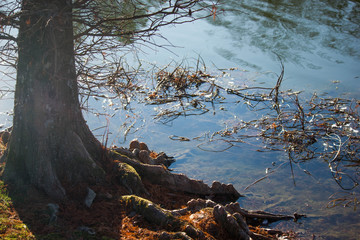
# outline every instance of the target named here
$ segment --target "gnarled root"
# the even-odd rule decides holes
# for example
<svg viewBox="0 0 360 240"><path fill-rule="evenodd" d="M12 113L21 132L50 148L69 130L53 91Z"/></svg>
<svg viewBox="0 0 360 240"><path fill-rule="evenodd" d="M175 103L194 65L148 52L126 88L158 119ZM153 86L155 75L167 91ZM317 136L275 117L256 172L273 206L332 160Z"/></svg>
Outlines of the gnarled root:
<svg viewBox="0 0 360 240"><path fill-rule="evenodd" d="M112 150L112 157L117 160L121 162L125 163L133 167L142 179L154 184L165 186L171 190L179 192L194 194L204 197L210 198L215 200L218 202L226 202L224 203L235 201L241 196L234 187L230 184L223 184L217 181L213 182L212 186L210 187L202 181L188 178L185 174L178 174L172 173L163 165L154 165L143 163L137 158L135 154L126 149L117 148L119 149Z"/></svg>
<svg viewBox="0 0 360 240"><path fill-rule="evenodd" d="M121 180L122 185L129 189L129 193L145 192L144 187L140 182L145 181L154 185L159 185L179 194L200 196L201 198L189 200L184 208L172 210L167 210L159 206L148 200L134 195L122 196L121 200L124 204L130 216L135 214L139 215L149 223L166 230L158 235L159 239L239 239L243 240L254 239L272 239L277 235L282 235L281 231L272 235L269 231L267 236L254 232L250 231L248 224L253 223L260 226L264 221L269 222L283 220L296 219L292 216L284 215L280 215L257 211L249 211L240 207L238 203L232 203L241 196L231 184L224 184L214 181L211 187L201 181L192 179L182 174L177 174L173 173L163 164L158 165L149 153L148 147L143 143L133 141L130 145L130 149L120 148L112 149L111 155L115 160L115 165L118 169L118 175ZM128 182L135 182L135 185L130 186ZM169 159L164 153L163 158ZM131 176L129 180L124 176Z"/></svg>
<svg viewBox="0 0 360 240"><path fill-rule="evenodd" d="M146 220L151 223L169 231L174 232L184 232L176 235L182 235L181 239L191 239L193 238L198 239L205 239L205 234L201 230L197 229L193 226L185 221L175 216L168 210L164 209L148 200L134 195L125 195L127 196L122 196L121 200L125 206L128 211L133 212L142 216ZM186 238L190 236L191 238Z"/></svg>
<svg viewBox="0 0 360 240"><path fill-rule="evenodd" d="M134 194L139 196L148 195L150 195L149 194L145 188L140 177L136 171L133 167L126 163L125 163L117 162L114 167L115 173L115 177L119 183L127 189L130 194Z"/></svg>
<svg viewBox="0 0 360 240"><path fill-rule="evenodd" d="M218 224L215 231L223 234L220 236L213 236L218 238L235 239L277 239L277 236L281 236L285 234L281 231L270 229L265 229L261 228L261 233L253 232L255 228L250 229L249 227L252 222L257 224L253 226L261 226L261 223L265 220L272 222L282 220L296 220L296 217L294 217L287 215L274 214L261 211L249 211L244 209L239 206L239 203L231 203L224 206L216 203L210 200L200 199L191 199L185 208L173 210L170 212L175 216L184 216L188 215L191 223L197 227L196 222L201 222L201 226L207 226L204 228L199 228L204 232L214 232L214 229L209 228L212 218ZM204 220L209 223L205 225ZM260 219L260 222L256 221ZM267 236L263 235L266 233Z"/></svg>

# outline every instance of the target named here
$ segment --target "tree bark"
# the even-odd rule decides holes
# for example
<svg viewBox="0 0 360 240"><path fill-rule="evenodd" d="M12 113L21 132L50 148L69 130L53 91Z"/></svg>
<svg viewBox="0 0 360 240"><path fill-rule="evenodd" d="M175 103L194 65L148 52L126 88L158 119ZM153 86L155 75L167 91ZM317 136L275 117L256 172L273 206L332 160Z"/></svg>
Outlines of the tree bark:
<svg viewBox="0 0 360 240"><path fill-rule="evenodd" d="M72 0L37 0L29 1L23 0L18 41L18 54L17 79L15 93L13 128L6 155L5 180L9 182L16 182L29 183L43 190L50 196L56 199L65 199L67 191L67 186L82 183L92 184L103 180L105 174L101 166L102 146L88 128L82 114L78 97L78 90L74 56L72 16Z"/></svg>

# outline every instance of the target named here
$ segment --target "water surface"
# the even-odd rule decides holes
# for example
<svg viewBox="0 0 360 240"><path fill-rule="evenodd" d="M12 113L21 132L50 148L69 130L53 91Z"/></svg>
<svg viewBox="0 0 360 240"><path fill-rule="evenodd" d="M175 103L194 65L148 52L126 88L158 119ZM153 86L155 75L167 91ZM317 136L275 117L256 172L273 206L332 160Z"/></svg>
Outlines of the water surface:
<svg viewBox="0 0 360 240"><path fill-rule="evenodd" d="M360 78L360 5L359 1L330 0L314 1L307 0L301 1L291 0L285 1L245 0L241 1L227 0L223 8L228 11L222 12L220 8L215 20L211 19L187 24L163 28L161 34L177 47L167 50L152 46L139 46L143 52L139 55L145 62L166 65L172 60L176 62L184 61L192 66L200 55L210 72L217 73L218 69L237 68L228 79L238 84L246 83L256 85L274 86L281 70L279 56L285 67L285 79L281 89L291 89L304 91L303 100L315 92L336 97L359 98ZM231 183L247 197L238 200L244 208L265 210L289 214L296 212L307 214L308 218L302 220L298 223L286 222L277 223L276 227L286 230L292 229L309 239L314 233L317 239L356 239L360 233L360 219L358 211L348 208L326 208L330 195L341 190L332 178L326 163L316 160L294 166L295 185L286 154L279 152L256 152L257 148L247 144L241 144L225 151L217 152L203 151L198 146L206 137L239 119L248 120L260 117L259 113L249 111L244 101L237 102L229 97L229 103L216 105L206 115L181 117L165 125L153 119L155 106L132 103L132 111L125 110L114 100L101 100L92 102L91 107L110 115L106 117L85 113L88 123L102 142L105 132L106 118L110 119L109 124L110 129L109 144L127 145L131 139L136 138L147 143L154 151L164 151L178 160L173 166L174 172L182 172L193 178L201 179L210 184L214 180ZM0 123L11 126L11 118L8 114L12 107L12 100L0 101ZM243 190L256 180L264 176L267 168L274 168L281 166L276 173L246 190ZM171 135L185 136L192 141L183 142L169 140ZM224 146L217 144L208 146L207 150L221 150ZM168 44L160 38L155 40L157 44ZM304 170L310 171L311 175L306 174Z"/></svg>
<svg viewBox="0 0 360 240"><path fill-rule="evenodd" d="M304 91L304 99L316 92L334 97L342 97L359 99L360 81L360 30L360 3L356 1L273 1L268 0L242 1L225 1L224 8L228 10L214 19L162 29L162 35L179 48L171 48L172 53L157 47L156 53L142 49L148 53L141 56L148 61L165 65L172 59L179 62L185 59L201 57L206 62L208 69L217 69L236 67L249 73L257 73L254 84L264 84L268 86L275 84L280 68L278 56L282 59L285 67L285 78L282 88ZM352 209L339 207L331 209L326 207L332 194L341 190L332 177L326 163L316 160L294 166L295 186L286 154L280 153L260 153L250 146L245 144L230 149L224 152L206 152L198 148L199 141L179 142L169 140L167 136L174 135L184 136L191 139L208 132L214 132L224 128L225 123L234 119L248 119L257 116L252 114L241 103L225 105L227 112L219 111L198 117L188 117L175 120L170 126L153 123L147 117L152 107L142 109L142 117L148 120L143 130L137 131L132 135L150 144L151 148L158 151L167 151L178 159L174 167L175 171L185 173L191 177L202 179L208 183L217 180L232 184L248 197L238 200L243 207L287 213L299 212L307 214L308 218L298 224L286 222L276 224L278 228L287 229L291 228L308 238L314 234L319 239L356 239L360 233L359 228L360 219L358 211ZM276 173L243 192L244 188L265 175L266 168L274 168L273 161L278 166L285 163ZM235 81L247 81L254 76L236 74ZM306 174L304 170L310 171L311 175Z"/></svg>

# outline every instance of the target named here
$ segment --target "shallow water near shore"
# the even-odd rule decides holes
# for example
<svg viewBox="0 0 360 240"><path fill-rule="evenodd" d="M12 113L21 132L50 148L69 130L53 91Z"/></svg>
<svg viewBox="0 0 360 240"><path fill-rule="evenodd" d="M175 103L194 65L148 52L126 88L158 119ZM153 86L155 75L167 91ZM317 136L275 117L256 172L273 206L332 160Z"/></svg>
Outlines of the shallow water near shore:
<svg viewBox="0 0 360 240"><path fill-rule="evenodd" d="M214 180L233 184L240 193L246 195L238 201L244 208L286 214L298 213L308 215L297 223L291 222L281 222L272 224L271 226L283 230L293 230L306 239L311 238L313 234L319 239L357 239L360 220L358 210L343 207L327 208L331 195L342 191L333 178L325 161L318 159L299 164L292 164L294 175L292 177L290 162L285 152L258 152L259 147L248 144L240 144L224 151L221 151L229 146L223 142L207 143L208 137L214 132L224 128L224 124L237 117L248 119L257 118L257 114L250 112L243 103L226 106L229 111L223 111L218 109L214 112L199 116L191 116L177 119L166 125L149 120L153 112L153 106L145 106L137 108L138 121L129 132L126 139L122 135L127 127L118 127L117 122L127 122L124 118L125 113L117 113L111 118L110 127L109 144L126 147L132 139L136 138L148 144L149 148L157 152L165 151L168 155L175 157L176 161L171 167L176 173L183 173L192 178L199 179L210 185ZM171 136L183 136L190 141L175 141L170 139ZM100 119L91 122L90 126L101 126L105 123ZM267 175L268 169L277 171L253 185L251 184ZM96 131L100 139L104 132L104 128Z"/></svg>
<svg viewBox="0 0 360 240"><path fill-rule="evenodd" d="M253 85L274 86L280 71L279 55L285 66L285 75L282 89L292 89L296 91L304 91L301 96L305 102L315 92L321 95L359 99L360 85L360 42L358 32L360 25L359 17L360 5L358 1L276 1L259 1L226 1L225 8L232 10L213 19L163 29L162 34L178 48L171 48L172 53L158 48L156 52L143 50L148 53L141 56L149 62L165 65L172 60L178 62L196 59L200 56L209 69L227 69L236 66L240 72L234 73L236 81L245 81L254 80ZM331 195L343 191L334 180L326 162L319 159L293 165L294 178L286 154L279 152L258 152L256 147L246 144L242 144L222 152L210 152L199 149L198 145L202 143L197 137L216 132L235 119L255 119L261 116L249 111L243 103L230 103L223 106L227 111L220 110L220 106L204 115L179 118L167 125L150 121L148 116L153 115L152 106L143 107L140 114L144 121L143 127L128 135L125 145L134 137L145 142L156 151L165 151L176 158L177 162L172 167L175 172L184 173L193 178L201 179L210 184L214 180L231 183L246 197L238 200L244 208L272 211L288 214L297 212L308 216L298 223L282 222L273 225L284 230L292 229L307 240L316 235L316 239L357 239L360 232L360 215L356 209L340 207L327 208ZM246 187L265 176L268 168L274 169L281 165L276 172L245 191ZM184 142L173 141L168 138L172 135L182 136L192 140ZM227 147L217 143L210 145L208 150L217 150Z"/></svg>

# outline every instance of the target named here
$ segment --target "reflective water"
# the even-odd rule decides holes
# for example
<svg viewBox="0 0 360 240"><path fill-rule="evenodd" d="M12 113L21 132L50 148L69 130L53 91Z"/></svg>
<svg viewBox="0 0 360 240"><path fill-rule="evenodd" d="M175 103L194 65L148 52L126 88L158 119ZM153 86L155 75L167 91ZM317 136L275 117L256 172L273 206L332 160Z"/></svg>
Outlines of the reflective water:
<svg viewBox="0 0 360 240"><path fill-rule="evenodd" d="M171 52L154 46L155 50L142 46L141 58L149 62L164 65L173 59L177 62L184 60L201 57L206 63L208 70L215 72L217 68L237 67L241 70L233 73L234 81L240 83L244 81L270 86L275 84L280 68L278 56L280 56L285 66L285 79L282 89L305 90L304 99L314 91L331 95L359 99L360 81L360 42L359 38L360 22L360 1L330 0L313 1L281 0L276 1L268 0L226 0L224 8L229 10L223 13L220 9L215 21L212 19L176 26L165 27L161 33L177 48L169 48ZM296 185L294 184L287 156L282 153L261 153L249 145L243 144L222 152L212 152L200 150L197 146L203 142L194 138L203 137L224 128L225 124L235 119L249 120L258 117L255 113L250 112L242 102L215 106L214 110L205 115L179 118L166 125L153 121L154 107L134 103L132 112L125 111L114 101L93 101L91 108L98 108L112 116L109 123L111 133L109 143L119 145L127 145L131 139L136 138L147 143L154 151L164 151L178 160L173 166L175 172L182 172L193 178L201 179L208 183L217 180L232 184L247 197L238 200L244 208L265 210L289 214L296 212L307 214L308 218L302 220L298 223L286 222L277 223L276 227L287 230L292 229L309 239L314 234L319 239L357 239L360 232L360 219L359 212L352 209L339 207L331 209L326 208L329 196L340 190L330 174L327 164L319 160L293 166ZM96 117L90 113L85 113L90 126L102 141L105 130L106 121L105 117ZM11 125L8 115L4 113L12 108L12 102L0 101L0 119L2 124ZM275 168L282 165L276 173L244 191L251 183L264 176L267 168ZM173 141L169 139L170 135L184 136L192 140L185 142ZM224 147L220 145L211 145L208 150L218 150ZM160 38L155 40L159 45L168 43ZM304 170L310 171L311 175L306 174ZM192 64L194 60L185 60ZM228 111L220 110L221 106Z"/></svg>
<svg viewBox="0 0 360 240"><path fill-rule="evenodd" d="M359 20L359 1L295 1L266 1L262 0L252 1L225 1L225 9L230 10L222 14L220 10L216 21L211 20L164 29L163 33L174 45L182 47L171 51L177 54L179 59L200 54L209 64L214 63L216 67L225 68L234 65L261 72L268 71L278 71L277 53L284 61L286 74L285 88L292 88L300 90L309 89L320 91L333 91L331 82L335 80L340 81L340 92L348 92L357 93L360 88L359 71L359 59L360 55L359 42ZM167 61L171 54L165 51L161 51L151 59L161 62Z"/></svg>
<svg viewBox="0 0 360 240"><path fill-rule="evenodd" d="M172 58L178 62L185 59L202 57L209 69L236 67L258 74L255 78L257 83L272 85L276 82L276 73L280 73L279 55L285 66L285 78L282 89L305 90L304 97L309 95L315 91L322 94L327 93L334 97L359 98L360 82L360 5L359 1L313 1L307 0L303 1L227 0L224 7L227 11L213 19L163 29L162 34L178 48L171 48L172 53L158 48L155 53L144 48L146 53L142 57L148 61L166 65ZM326 163L319 161L314 161L294 166L295 185L292 178L290 166L286 155L279 153L260 153L250 146L244 144L221 153L201 151L198 147L199 141L179 142L169 140L168 136L175 135L184 136L191 139L208 132L214 132L224 127L225 122L235 118L246 119L253 117L242 104L228 104L228 112L217 111L216 116L211 113L205 116L181 118L174 121L170 127L154 123L147 117L152 108L142 108L142 117L147 121L144 128L139 130L132 135L150 144L151 148L157 151L165 150L176 157L175 171L185 173L190 176L210 183L215 180L231 183L248 197L239 200L240 204L247 208L260 209L285 213L305 213L308 217L299 223L281 222L276 227L284 229L293 229L308 240L313 234L319 239L357 239L360 232L360 217L358 211L339 207L330 209L326 207L331 195L341 190L332 177ZM272 161L276 166L286 163L274 174L243 192L247 186L265 175L266 168L273 168ZM236 81L243 81L254 76L245 75L236 77ZM305 170L309 171L311 175L306 174ZM160 38L157 43L162 43Z"/></svg>

